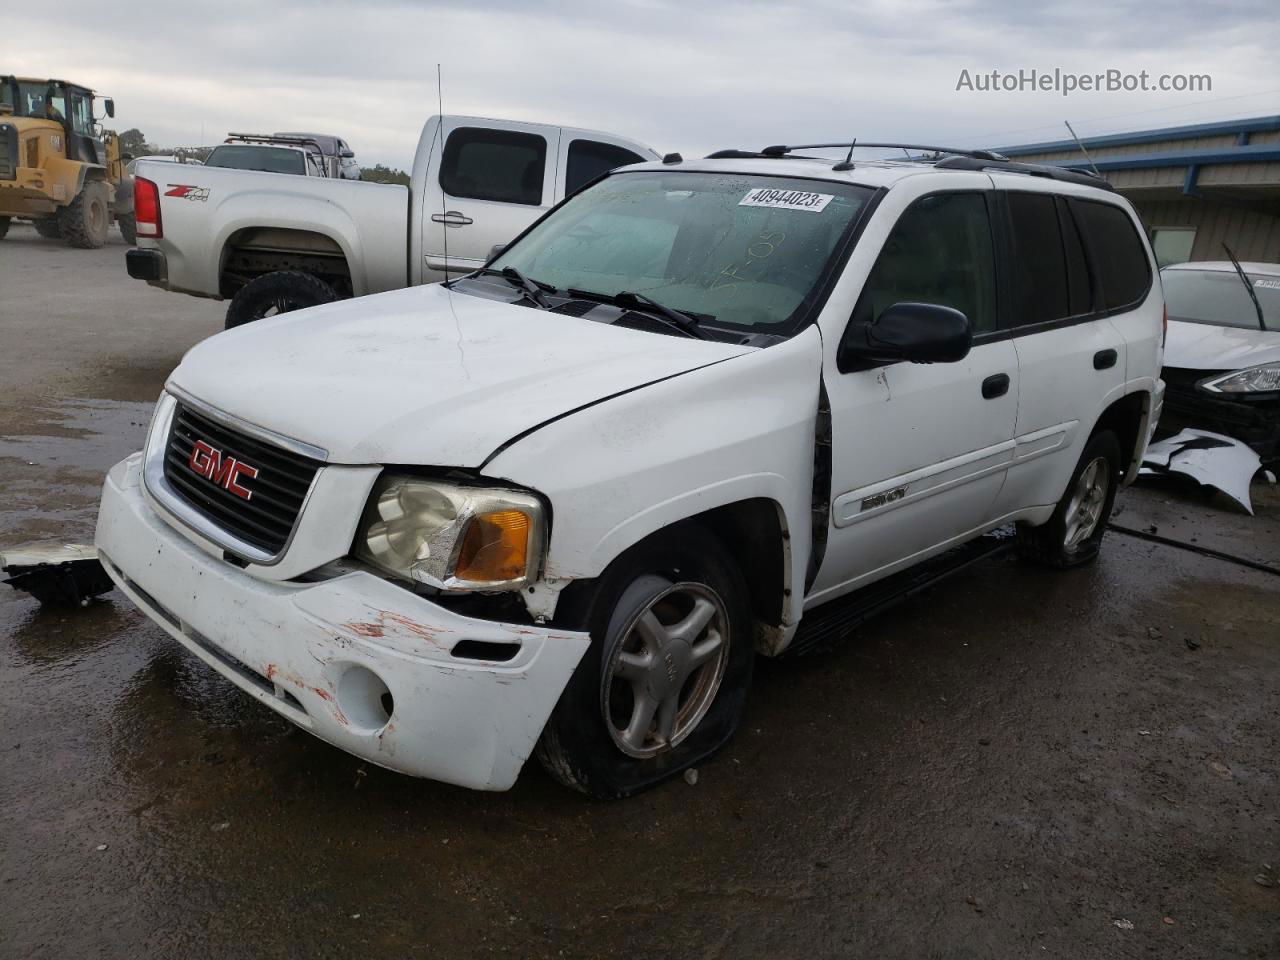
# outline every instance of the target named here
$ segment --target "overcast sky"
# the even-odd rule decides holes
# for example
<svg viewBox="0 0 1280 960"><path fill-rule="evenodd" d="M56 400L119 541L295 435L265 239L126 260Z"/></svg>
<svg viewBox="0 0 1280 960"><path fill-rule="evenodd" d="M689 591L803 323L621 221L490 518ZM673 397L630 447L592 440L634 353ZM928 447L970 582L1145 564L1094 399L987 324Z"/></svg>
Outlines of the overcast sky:
<svg viewBox="0 0 1280 960"><path fill-rule="evenodd" d="M717 148L857 137L989 146L1062 138L1065 118L1083 135L1280 112L1280 23L1274 0L1065 1L1042 11L1029 2L833 2L757 3L746 0L478 0L438 3L380 2L131 2L122 6L64 0L56 5L16 4L5 11L0 71L80 81L116 98L118 131L138 126L152 142L175 146L217 142L229 131L309 130L344 135L362 160L409 168L421 122L437 110L436 63L442 63L444 112L543 121L612 131L692 156ZM985 93L955 90L962 72L1016 71L1020 68L1091 73L1107 71L1210 74L1212 92Z"/></svg>

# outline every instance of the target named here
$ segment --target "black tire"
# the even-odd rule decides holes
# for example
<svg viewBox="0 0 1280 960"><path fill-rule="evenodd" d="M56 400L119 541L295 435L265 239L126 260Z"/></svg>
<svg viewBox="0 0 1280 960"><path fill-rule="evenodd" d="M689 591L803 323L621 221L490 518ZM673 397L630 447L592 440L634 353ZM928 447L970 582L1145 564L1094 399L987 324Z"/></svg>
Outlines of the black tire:
<svg viewBox="0 0 1280 960"><path fill-rule="evenodd" d="M117 219L117 224L124 240L131 245L136 245L137 236L136 225L136 220L134 214L120 214Z"/></svg>
<svg viewBox="0 0 1280 960"><path fill-rule="evenodd" d="M1019 553L1023 558L1051 567L1062 569L1090 562L1097 558L1122 477L1122 464L1120 444L1115 434L1109 430L1099 430L1090 437L1072 474L1065 493L1048 521L1040 526L1031 526L1022 522L1017 523L1017 544ZM1090 509L1091 515L1096 510L1096 517L1087 536L1076 541L1070 528L1077 515L1077 507L1082 475L1096 462L1100 462L1099 470L1106 481L1106 489Z"/></svg>
<svg viewBox="0 0 1280 960"><path fill-rule="evenodd" d="M57 218L34 219L33 224L38 234L43 238L62 240L62 235Z"/></svg>
<svg viewBox="0 0 1280 960"><path fill-rule="evenodd" d="M87 181L73 201L60 211L57 217L57 223L63 240L73 247L88 249L100 248L105 245L111 218L106 185L100 181Z"/></svg>
<svg viewBox="0 0 1280 960"><path fill-rule="evenodd" d="M655 785L710 757L732 737L741 719L754 667L754 644L746 583L722 542L700 526L687 525L669 533L650 538L620 557L605 571L590 596L583 598L569 618L589 631L593 639L546 724L537 748L538 758L552 777L565 785L599 799L625 797ZM631 643L640 632L629 629L650 604L677 603L688 594L690 590L721 601L712 624L726 648L722 665L717 661L677 675L671 655L664 655L658 670L679 678L672 687L681 712L692 711L684 733L677 726L670 746L658 738L656 722L643 737L655 737L648 756L628 755L614 738L626 736L605 709L635 718L635 701L625 702L629 681L607 678L623 643ZM718 670L715 684L700 671ZM673 620L686 615L676 606Z"/></svg>
<svg viewBox="0 0 1280 960"><path fill-rule="evenodd" d="M263 318L334 301L339 297L332 287L315 276L299 271L279 271L260 276L243 286L232 298L226 314L225 326L228 330Z"/></svg>
<svg viewBox="0 0 1280 960"><path fill-rule="evenodd" d="M11 217L5 216L0 218L0 239L3 239L7 235L10 225Z"/></svg>

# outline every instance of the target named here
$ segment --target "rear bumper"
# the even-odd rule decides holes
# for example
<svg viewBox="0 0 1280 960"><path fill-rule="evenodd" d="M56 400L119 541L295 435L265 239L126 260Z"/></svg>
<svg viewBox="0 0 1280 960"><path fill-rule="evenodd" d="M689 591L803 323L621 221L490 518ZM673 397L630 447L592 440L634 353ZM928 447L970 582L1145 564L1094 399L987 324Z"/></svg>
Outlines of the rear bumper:
<svg viewBox="0 0 1280 960"><path fill-rule="evenodd" d="M143 280L153 284L162 285L167 281L167 265L165 255L161 251L153 249L130 249L126 254L126 268L130 277Z"/></svg>
<svg viewBox="0 0 1280 960"><path fill-rule="evenodd" d="M220 674L297 725L345 751L392 770L478 789L504 790L513 784L563 689L590 641L587 634L466 618L369 573L355 572L318 582L264 581L205 551L172 528L153 509L141 484L141 458L137 454L112 468L105 483L96 540L103 567L123 592L167 633ZM477 659L458 643L464 640L503 645L511 658L500 662Z"/></svg>

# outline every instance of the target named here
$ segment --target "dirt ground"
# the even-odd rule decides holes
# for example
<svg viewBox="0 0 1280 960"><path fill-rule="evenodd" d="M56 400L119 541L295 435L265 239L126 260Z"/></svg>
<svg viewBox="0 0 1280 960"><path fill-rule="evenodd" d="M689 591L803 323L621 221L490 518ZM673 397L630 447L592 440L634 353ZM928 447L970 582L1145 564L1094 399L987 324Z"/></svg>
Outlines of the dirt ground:
<svg viewBox="0 0 1280 960"><path fill-rule="evenodd" d="M690 783L680 780L623 803L593 803L560 788L531 763L509 794L479 794L374 769L290 726L185 653L116 593L81 611L43 611L30 597L0 586L0 956L5 958L296 957L518 957L1269 958L1280 956L1280 578L1219 560L1112 532L1097 565L1057 575L1006 557L985 561L861 629L834 653L760 665L741 734ZM0 542L91 538L101 474L137 446L165 376L187 347L220 329L223 305L163 293L126 278L119 235L102 251L72 251L17 225L0 245ZM1257 518L1176 489L1140 487L1123 494L1119 523L1280 565L1280 495L1256 485Z"/></svg>

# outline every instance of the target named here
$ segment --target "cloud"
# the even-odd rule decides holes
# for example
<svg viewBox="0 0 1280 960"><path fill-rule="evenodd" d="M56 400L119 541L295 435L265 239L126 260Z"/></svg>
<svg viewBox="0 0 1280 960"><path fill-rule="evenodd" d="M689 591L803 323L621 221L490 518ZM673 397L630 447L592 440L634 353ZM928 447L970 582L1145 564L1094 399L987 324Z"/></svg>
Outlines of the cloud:
<svg viewBox="0 0 1280 960"><path fill-rule="evenodd" d="M1156 8L1129 0L1041 5L923 0L889 3L626 0L610 3L563 0L419 3L250 2L131 3L125 16L103 17L99 6L73 0L59 6L52 28L45 12L7 11L8 71L73 78L117 98L117 129L135 126L163 145L216 142L229 131L328 130L348 138L364 162L409 167L422 121L437 110L436 63L443 64L445 111L606 129L691 156L720 147L845 138L945 141L975 146L1060 137L1067 118L1084 134L1277 111L1280 96L1273 64L1280 30L1271 5L1247 0L1213 5L1176 0ZM1208 73L1214 82L1211 93L957 93L959 72L1056 68L1077 72Z"/></svg>

